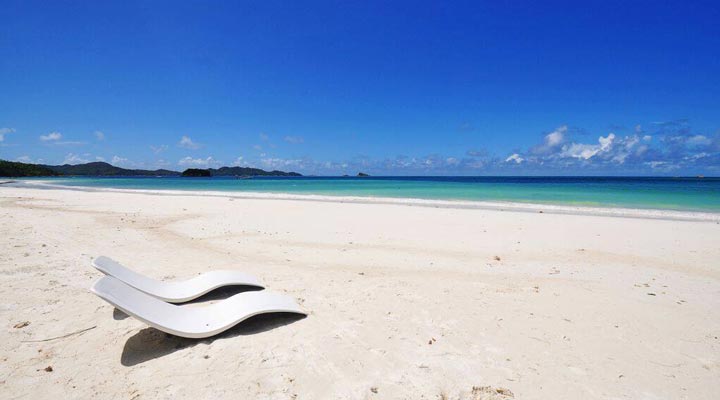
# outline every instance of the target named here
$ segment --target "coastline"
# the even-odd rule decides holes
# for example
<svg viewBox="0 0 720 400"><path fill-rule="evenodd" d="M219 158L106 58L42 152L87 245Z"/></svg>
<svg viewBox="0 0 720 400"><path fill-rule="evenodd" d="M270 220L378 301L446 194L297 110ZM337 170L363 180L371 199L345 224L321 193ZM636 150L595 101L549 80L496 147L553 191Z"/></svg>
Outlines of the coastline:
<svg viewBox="0 0 720 400"><path fill-rule="evenodd" d="M686 211L674 210L639 208L576 206L541 203L531 203L507 201L434 200L430 199L387 197L323 195L262 192L250 192L170 190L128 189L97 187L61 185L45 180L21 181L8 182L10 186L25 187L35 187L39 186L43 188L99 192L131 193L173 196L222 197L241 199L272 200L289 200L340 203L375 204L401 205L438 208L463 209L470 209L575 215L600 216L688 221L699 221L720 223L720 212Z"/></svg>

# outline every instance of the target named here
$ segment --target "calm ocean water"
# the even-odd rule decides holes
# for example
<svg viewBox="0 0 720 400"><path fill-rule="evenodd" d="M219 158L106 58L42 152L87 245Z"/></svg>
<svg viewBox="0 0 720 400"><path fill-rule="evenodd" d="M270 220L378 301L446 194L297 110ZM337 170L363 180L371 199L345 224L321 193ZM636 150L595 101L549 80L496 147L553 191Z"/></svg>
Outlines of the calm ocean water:
<svg viewBox="0 0 720 400"><path fill-rule="evenodd" d="M331 196L358 196L447 200L504 201L582 206L637 208L720 212L720 178L638 178L616 177L381 177L359 178L319 177L237 179L228 177L204 178L162 178L148 177L98 178L77 177L45 179L60 185L131 189L283 193L296 194L311 194Z"/></svg>

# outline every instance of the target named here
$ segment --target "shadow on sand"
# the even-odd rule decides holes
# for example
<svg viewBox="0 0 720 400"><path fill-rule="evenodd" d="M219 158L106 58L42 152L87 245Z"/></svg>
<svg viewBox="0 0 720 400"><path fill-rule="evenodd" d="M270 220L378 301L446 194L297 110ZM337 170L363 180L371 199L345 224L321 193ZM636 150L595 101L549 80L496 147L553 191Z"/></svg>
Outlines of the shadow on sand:
<svg viewBox="0 0 720 400"><path fill-rule="evenodd" d="M175 336L150 327L141 330L126 341L121 357L121 364L125 366L132 366L170 354L180 350L193 347L199 343L209 344L216 340L256 334L266 332L287 325L304 318L305 315L290 313L270 313L253 316L224 332L209 338L201 339L191 339ZM225 299L242 292L261 290L260 288L249 286L229 286L216 289L190 302L179 304L178 306L201 304ZM116 320L123 320L129 316L119 309L114 309L112 317Z"/></svg>
<svg viewBox="0 0 720 400"><path fill-rule="evenodd" d="M126 366L132 366L171 354L177 351L193 347L199 343L210 344L216 340L225 339L262 333L284 326L305 318L305 315L290 313L270 313L253 316L224 332L209 338L201 339L192 339L175 336L150 327L141 330L126 341L121 357L121 365Z"/></svg>

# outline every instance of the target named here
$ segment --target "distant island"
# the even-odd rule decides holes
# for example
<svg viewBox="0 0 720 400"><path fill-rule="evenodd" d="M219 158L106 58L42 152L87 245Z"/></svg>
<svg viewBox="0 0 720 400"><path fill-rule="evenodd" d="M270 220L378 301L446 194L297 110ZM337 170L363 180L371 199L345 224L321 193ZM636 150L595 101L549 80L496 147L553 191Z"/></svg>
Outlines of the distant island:
<svg viewBox="0 0 720 400"><path fill-rule="evenodd" d="M242 177L265 176L274 176L297 177L301 177L301 174L294 172L286 172L277 170L269 171L261 170L263 169L244 167L222 167L218 169L208 169L212 176L231 176Z"/></svg>
<svg viewBox="0 0 720 400"><path fill-rule="evenodd" d="M201 169L189 168L191 169L187 169L180 175L183 177L211 177L211 174L209 170L205 169Z"/></svg>
<svg viewBox="0 0 720 400"><path fill-rule="evenodd" d="M371 176L367 174L362 172L359 172L357 175L357 177L368 177Z"/></svg>
<svg viewBox="0 0 720 400"><path fill-rule="evenodd" d="M49 165L33 164L0 160L0 177L41 177L64 176L180 176L187 176L180 172L164 169L152 170L128 169L117 167L105 162L95 162L73 165ZM184 172L193 170L206 172L210 174L202 176L235 176L242 177L265 176L303 176L295 172L287 172L275 170L271 171L265 171L261 169L242 167L223 167L218 169L189 169Z"/></svg>

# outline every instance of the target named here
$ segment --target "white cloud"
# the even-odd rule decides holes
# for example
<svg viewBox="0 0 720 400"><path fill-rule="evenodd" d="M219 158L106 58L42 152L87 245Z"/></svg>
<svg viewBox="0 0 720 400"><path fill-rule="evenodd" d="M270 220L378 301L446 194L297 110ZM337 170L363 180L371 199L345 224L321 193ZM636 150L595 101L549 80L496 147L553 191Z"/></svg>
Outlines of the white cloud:
<svg viewBox="0 0 720 400"><path fill-rule="evenodd" d="M163 159L158 159L160 160L155 161L155 168L159 169L164 168L170 167L172 164L169 162Z"/></svg>
<svg viewBox="0 0 720 400"><path fill-rule="evenodd" d="M547 146L553 147L559 145L563 141L565 133L567 132L567 126L561 126L554 131L545 136L545 142Z"/></svg>
<svg viewBox="0 0 720 400"><path fill-rule="evenodd" d="M615 138L615 134L611 133L606 137L599 136L597 145L573 143L569 145L564 146L560 156L563 157L569 157L587 160L602 152L605 152L609 150Z"/></svg>
<svg viewBox="0 0 720 400"><path fill-rule="evenodd" d="M304 138L299 136L286 136L282 139L285 141L292 144L300 144L304 142Z"/></svg>
<svg viewBox="0 0 720 400"><path fill-rule="evenodd" d="M704 146L708 145L712 143L711 139L710 139L703 135L696 135L689 137L687 140L687 144L694 146Z"/></svg>
<svg viewBox="0 0 720 400"><path fill-rule="evenodd" d="M506 162L514 161L516 164L519 164L523 162L524 160L525 159L518 154L516 152L505 159L505 163Z"/></svg>
<svg viewBox="0 0 720 400"><path fill-rule="evenodd" d="M25 155L16 158L16 161L26 163L32 163L32 159L29 156Z"/></svg>
<svg viewBox="0 0 720 400"><path fill-rule="evenodd" d="M120 157L116 155L114 155L110 163L117 166L120 165L125 165L130 164L128 159L126 158Z"/></svg>
<svg viewBox="0 0 720 400"><path fill-rule="evenodd" d="M566 133L568 129L566 125L564 125L559 127L555 130L548 134L544 137L543 144L536 146L533 150L534 153L541 154L549 152L564 142Z"/></svg>
<svg viewBox="0 0 720 400"><path fill-rule="evenodd" d="M104 162L106 161L104 157L98 156L97 157L96 155L95 160L99 162Z"/></svg>
<svg viewBox="0 0 720 400"><path fill-rule="evenodd" d="M150 149L152 150L154 154L159 154L163 152L168 149L168 145L161 145L157 146L149 145Z"/></svg>
<svg viewBox="0 0 720 400"><path fill-rule="evenodd" d="M642 139L647 142L651 141L652 140L652 136L650 135L644 135Z"/></svg>
<svg viewBox="0 0 720 400"><path fill-rule="evenodd" d="M264 141L268 141L270 136L265 133L260 133L259 136L260 140Z"/></svg>
<svg viewBox="0 0 720 400"><path fill-rule="evenodd" d="M302 159L292 159L270 158L264 158L260 160L264 168L269 169L280 169L290 167L302 167L304 163Z"/></svg>
<svg viewBox="0 0 720 400"><path fill-rule="evenodd" d="M63 163L64 164L78 164L87 163L91 161L92 160L82 157L84 156L73 154L74 153L70 153L65 156Z"/></svg>
<svg viewBox="0 0 720 400"><path fill-rule="evenodd" d="M231 166L236 166L245 167L249 166L249 164L246 160L245 161L243 156L238 156L231 164Z"/></svg>
<svg viewBox="0 0 720 400"><path fill-rule="evenodd" d="M0 128L0 142L4 141L4 136L7 134L14 133L15 131L15 129L11 128Z"/></svg>
<svg viewBox="0 0 720 400"><path fill-rule="evenodd" d="M193 142L191 138L187 136L182 136L180 142L179 140L178 146L188 149L190 149L195 150L200 148L201 146L199 143Z"/></svg>
<svg viewBox="0 0 720 400"><path fill-rule="evenodd" d="M257 145L253 145L253 149L257 150L258 151L262 150L262 146L255 144Z"/></svg>
<svg viewBox="0 0 720 400"><path fill-rule="evenodd" d="M104 132L100 131L95 131L94 134L96 138L98 141L102 141L105 139L105 135Z"/></svg>
<svg viewBox="0 0 720 400"><path fill-rule="evenodd" d="M678 166L667 161L649 161L644 163L645 164L649 166L653 169L663 170L664 171L668 171L673 170L678 168Z"/></svg>
<svg viewBox="0 0 720 400"><path fill-rule="evenodd" d="M48 134L40 136L40 140L45 142L52 141L57 141L61 139L62 138L62 134L58 132L52 132Z"/></svg>
<svg viewBox="0 0 720 400"><path fill-rule="evenodd" d="M188 156L188 157L183 158L178 161L178 165L184 166L201 167L207 168L210 167L218 166L222 163L210 156L204 159L202 158L193 158Z"/></svg>

